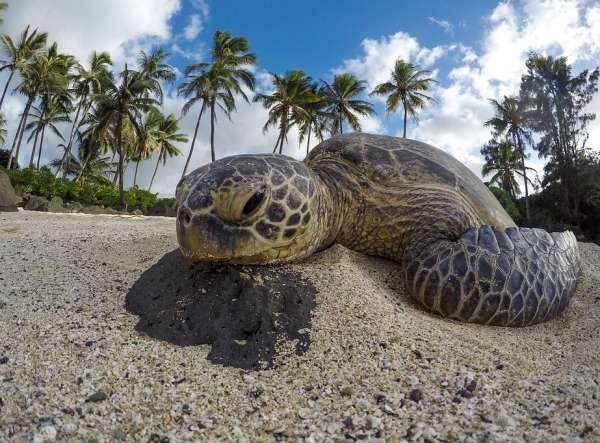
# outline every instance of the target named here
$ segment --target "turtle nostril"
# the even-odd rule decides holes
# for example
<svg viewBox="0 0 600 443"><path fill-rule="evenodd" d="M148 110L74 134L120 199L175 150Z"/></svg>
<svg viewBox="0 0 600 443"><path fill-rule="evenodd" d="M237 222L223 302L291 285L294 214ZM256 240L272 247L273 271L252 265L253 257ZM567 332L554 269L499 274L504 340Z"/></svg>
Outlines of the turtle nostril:
<svg viewBox="0 0 600 443"><path fill-rule="evenodd" d="M179 211L178 218L181 224L186 225L188 225L191 221L191 216L189 210L186 208L181 208Z"/></svg>

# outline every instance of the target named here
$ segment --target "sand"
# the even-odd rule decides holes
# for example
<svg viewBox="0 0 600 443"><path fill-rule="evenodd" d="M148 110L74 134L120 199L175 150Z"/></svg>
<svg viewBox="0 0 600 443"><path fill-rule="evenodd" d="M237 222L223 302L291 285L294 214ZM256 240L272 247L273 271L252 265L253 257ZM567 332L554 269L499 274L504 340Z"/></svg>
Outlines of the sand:
<svg viewBox="0 0 600 443"><path fill-rule="evenodd" d="M0 214L0 441L292 441L600 441L600 246L582 243L583 273L576 296L563 316L542 325L517 329L462 324L428 314L406 296L396 264L334 246L302 263L270 269L190 266L177 252L173 218L36 213L24 211Z"/></svg>

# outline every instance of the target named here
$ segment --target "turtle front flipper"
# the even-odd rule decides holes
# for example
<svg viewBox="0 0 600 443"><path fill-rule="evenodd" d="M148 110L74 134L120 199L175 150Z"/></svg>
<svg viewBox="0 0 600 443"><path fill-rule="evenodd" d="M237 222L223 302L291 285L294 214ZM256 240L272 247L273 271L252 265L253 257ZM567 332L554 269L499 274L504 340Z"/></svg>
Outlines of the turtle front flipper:
<svg viewBox="0 0 600 443"><path fill-rule="evenodd" d="M489 226L468 229L457 241L439 240L424 248L418 246L406 252L403 259L403 267L409 293L429 310L444 316L467 322L507 326L526 326L552 319L567 306L575 290L580 267L579 249L574 234L570 231L550 234L540 229L518 228L496 230Z"/></svg>

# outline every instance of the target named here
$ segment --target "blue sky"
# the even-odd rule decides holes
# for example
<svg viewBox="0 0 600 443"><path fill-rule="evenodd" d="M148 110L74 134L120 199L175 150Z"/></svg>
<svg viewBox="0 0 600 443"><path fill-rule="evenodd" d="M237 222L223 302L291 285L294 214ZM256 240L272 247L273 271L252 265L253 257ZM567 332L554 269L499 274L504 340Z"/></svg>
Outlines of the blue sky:
<svg viewBox="0 0 600 443"><path fill-rule="evenodd" d="M210 15L199 37L201 41L209 40L215 30L228 30L235 34L247 36L262 66L269 71L282 72L291 68L301 68L314 77L328 77L331 69L338 66L346 59L354 57L364 38L392 34L399 31L404 31L416 37L426 47L460 40L468 45L477 45L483 33L486 18L498 3L493 1L470 1L462 3L448 1L406 2L387 0L376 1L352 0L342 2L332 0L295 2L295 7L290 7L292 2L259 0L255 1L210 2ZM196 13L196 9L192 3L185 3L181 12L173 18L174 28L183 28L188 24L189 16ZM430 17L439 21L447 21L453 28L452 32L447 32L439 25L432 21ZM177 57L174 61L178 64L185 64L183 57ZM445 68L451 67L451 63L444 61Z"/></svg>
<svg viewBox="0 0 600 443"><path fill-rule="evenodd" d="M370 88L387 79L396 58L402 58L432 71L440 82L430 91L437 100L421 112L418 123L409 122L408 136L444 149L479 174L482 162L479 150L491 135L482 123L491 117L492 109L488 100L517 92L528 51L567 56L577 70L595 67L600 59L600 3L596 0L432 1L423 2L334 0L292 2L269 0L241 1L185 0L9 0L2 31L15 36L29 24L49 32L50 41L57 41L62 51L72 53L84 62L93 50L106 50L112 54L117 70L127 63L134 64L139 50L161 45L172 54L169 62L181 72L188 63L206 60L214 31L218 29L247 37L259 60L256 70L258 88L263 92L269 88L269 72L283 73L289 69L300 68L316 79L330 79L335 72L348 71L365 80ZM221 115L217 126L216 147L218 157L241 153L270 152L277 136L275 131L261 132L268 113L259 105L240 102L231 122ZM398 115L385 116L382 99L374 99L378 115L362 120L363 131L398 135L402 121ZM181 155L159 170L154 190L163 195L172 195L186 158ZM194 109L186 116L180 116L184 101L170 87L165 98L162 111L181 117L182 132L192 135L197 113ZM195 168L209 161L208 121L203 120L191 164ZM16 128L17 117L24 105L22 96L11 95L5 104L10 141ZM297 133L292 129L283 153L302 159L306 148L299 145ZM50 137L42 157L47 161L59 156L58 139ZM141 186L150 180L156 161L154 157L140 167ZM590 125L590 146L600 147L600 120ZM541 171L544 161L532 153L528 165ZM590 104L590 111L600 112L600 97ZM187 155L189 143L179 147ZM4 84L6 73L0 73L0 84ZM131 183L133 173L129 170L126 182Z"/></svg>

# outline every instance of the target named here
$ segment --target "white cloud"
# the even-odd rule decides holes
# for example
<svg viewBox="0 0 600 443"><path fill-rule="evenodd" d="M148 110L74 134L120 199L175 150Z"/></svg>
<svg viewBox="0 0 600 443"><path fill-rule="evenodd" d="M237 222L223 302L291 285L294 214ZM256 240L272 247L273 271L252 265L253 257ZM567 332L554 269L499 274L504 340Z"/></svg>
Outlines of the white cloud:
<svg viewBox="0 0 600 443"><path fill-rule="evenodd" d="M187 40L194 40L198 36L202 29L202 20L199 14L193 14L190 18L188 25L184 28L184 35Z"/></svg>
<svg viewBox="0 0 600 443"><path fill-rule="evenodd" d="M500 3L493 11L488 20L488 27L478 53L471 48L461 47L464 59L448 73L448 83L434 91L440 102L426 109L423 113L419 126L409 131L412 137L422 139L443 148L468 165L479 175L481 162L479 151L481 146L491 135L481 124L493 115L488 99L517 93L529 51L536 51L543 54L566 55L570 63L575 65L575 73L583 68L592 66L600 54L600 8L588 2L575 0L526 0L520 6L509 3ZM600 146L600 122L593 122L590 128L590 145ZM529 164L541 173L545 162L538 160L536 153L532 153ZM592 111L600 112L600 99L596 98L590 107Z"/></svg>
<svg viewBox="0 0 600 443"><path fill-rule="evenodd" d="M428 20L442 28L447 34L451 34L451 36L454 32L454 26L449 21L445 20L436 19L435 17L428 17Z"/></svg>
<svg viewBox="0 0 600 443"><path fill-rule="evenodd" d="M398 58L421 64L424 67L430 67L452 47L446 46L436 46L432 48L421 47L416 38L404 32L399 32L389 36L384 36L379 39L364 38L361 45L363 53L361 57L345 60L340 68L336 69L336 72L350 72L367 81L371 89L380 82L387 81L395 63Z"/></svg>
<svg viewBox="0 0 600 443"><path fill-rule="evenodd" d="M104 0L100 1L54 0L50 2L43 0L22 0L11 2L5 14L3 32L16 36L29 24L49 33L49 40L58 42L60 50L74 55L81 60L86 60L92 50L109 51L115 60L120 61L125 57L124 43L151 37L161 40L167 40L171 35L169 20L180 8L180 0Z"/></svg>
<svg viewBox="0 0 600 443"><path fill-rule="evenodd" d="M206 2L205 0L190 0L191 4L202 14L203 19L204 19L208 18L209 12L209 6Z"/></svg>

